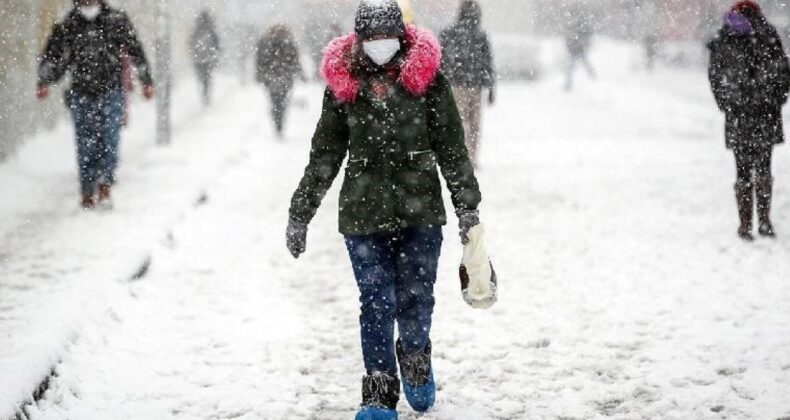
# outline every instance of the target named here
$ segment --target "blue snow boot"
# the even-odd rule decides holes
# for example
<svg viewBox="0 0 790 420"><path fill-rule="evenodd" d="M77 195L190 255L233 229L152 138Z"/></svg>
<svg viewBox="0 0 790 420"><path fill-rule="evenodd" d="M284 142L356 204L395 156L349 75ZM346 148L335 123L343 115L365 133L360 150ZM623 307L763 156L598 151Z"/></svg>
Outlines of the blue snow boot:
<svg viewBox="0 0 790 420"><path fill-rule="evenodd" d="M430 341L422 351L412 354L405 354L399 339L396 348L401 374L403 378L403 388L407 401L414 410L418 412L424 412L432 408L435 402L436 389L431 362L431 345Z"/></svg>
<svg viewBox="0 0 790 420"><path fill-rule="evenodd" d="M395 377L382 373L374 373L363 378L362 395L362 405L354 420L398 420L398 415L396 409L400 394L400 381Z"/></svg>

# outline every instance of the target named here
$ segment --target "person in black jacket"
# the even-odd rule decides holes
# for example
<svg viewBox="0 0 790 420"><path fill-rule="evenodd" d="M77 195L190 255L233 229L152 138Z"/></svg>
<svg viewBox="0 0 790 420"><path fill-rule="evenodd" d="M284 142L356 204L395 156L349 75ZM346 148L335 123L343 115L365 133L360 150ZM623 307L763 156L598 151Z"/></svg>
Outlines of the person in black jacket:
<svg viewBox="0 0 790 420"><path fill-rule="evenodd" d="M297 77L304 81L306 79L301 66L297 46L292 34L288 27L282 24L271 26L258 43L256 54L256 78L258 82L263 84L270 93L271 103L271 110L278 136L282 138L284 127L285 113L288 107L288 99Z"/></svg>
<svg viewBox="0 0 790 420"><path fill-rule="evenodd" d="M479 4L474 0L464 0L460 6L457 23L441 32L440 39L443 50L442 70L452 85L457 104L462 116L466 135L466 142L471 161L477 167L480 133L482 91L487 88L489 104L494 104L496 86L492 55L487 35L480 27L482 18Z"/></svg>
<svg viewBox="0 0 790 420"><path fill-rule="evenodd" d="M39 63L37 96L41 101L49 95L49 86L61 80L67 72L71 74L71 85L66 94L66 103L72 114L76 129L77 152L83 208L92 210L98 202L109 205L111 187L115 180L115 170L117 165L124 96L122 79L124 55L128 57L136 67L147 100L154 96L153 82L143 49L136 35L134 27L126 14L109 6L104 0L75 0L73 9L62 22L55 25Z"/></svg>
<svg viewBox="0 0 790 420"><path fill-rule="evenodd" d="M193 63L198 77L203 89L203 99L205 106L211 103L211 91L213 74L219 65L220 41L212 18L208 11L203 11L198 18L196 26L191 38L191 48Z"/></svg>
<svg viewBox="0 0 790 420"><path fill-rule="evenodd" d="M755 190L760 235L768 237L776 236L770 218L773 183L771 168L773 146L784 142L781 108L786 103L790 89L790 65L776 29L768 23L757 4L751 1L740 1L725 15L723 27L718 35L709 45L711 53L709 78L718 107L726 114L726 146L734 151L737 171L737 181L735 187L740 219L739 236L745 240L753 240L752 230Z"/></svg>

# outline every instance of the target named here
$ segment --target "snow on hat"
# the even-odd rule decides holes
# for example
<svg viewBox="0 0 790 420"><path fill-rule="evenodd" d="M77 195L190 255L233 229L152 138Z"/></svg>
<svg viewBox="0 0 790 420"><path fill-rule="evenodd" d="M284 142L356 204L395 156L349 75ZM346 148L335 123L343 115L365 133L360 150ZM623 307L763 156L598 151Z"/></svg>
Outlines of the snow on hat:
<svg viewBox="0 0 790 420"><path fill-rule="evenodd" d="M752 25L748 18L744 15L740 13L734 12L727 12L724 17L724 26L732 33L740 35L746 35L751 33L753 29Z"/></svg>
<svg viewBox="0 0 790 420"><path fill-rule="evenodd" d="M355 23L355 31L362 40L368 39L374 36L381 35L399 38L403 36L405 29L405 25L403 21L403 15L397 0L361 0L357 11Z"/></svg>
<svg viewBox="0 0 790 420"><path fill-rule="evenodd" d="M761 14L761 9L759 5L753 0L741 0L734 4L731 9L732 12L749 15L750 14L757 15Z"/></svg>

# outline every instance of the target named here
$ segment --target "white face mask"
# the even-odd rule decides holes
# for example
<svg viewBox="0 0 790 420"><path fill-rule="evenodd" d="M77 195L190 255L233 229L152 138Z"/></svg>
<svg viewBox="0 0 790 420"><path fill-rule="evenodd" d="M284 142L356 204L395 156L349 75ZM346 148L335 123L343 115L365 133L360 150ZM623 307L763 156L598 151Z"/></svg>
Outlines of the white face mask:
<svg viewBox="0 0 790 420"><path fill-rule="evenodd" d="M382 66L390 62L400 49L400 41L397 39L380 39L382 40L366 41L363 44L363 49L366 55L375 63L380 66Z"/></svg>
<svg viewBox="0 0 790 420"><path fill-rule="evenodd" d="M92 21L96 19L101 12L101 5L94 5L92 6L81 6L79 9L80 14L87 20Z"/></svg>

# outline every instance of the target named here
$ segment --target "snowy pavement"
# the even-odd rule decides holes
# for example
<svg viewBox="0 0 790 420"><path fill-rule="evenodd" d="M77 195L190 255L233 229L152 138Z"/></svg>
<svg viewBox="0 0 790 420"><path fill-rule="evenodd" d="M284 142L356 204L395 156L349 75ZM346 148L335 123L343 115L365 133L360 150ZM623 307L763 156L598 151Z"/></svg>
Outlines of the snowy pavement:
<svg viewBox="0 0 790 420"><path fill-rule="evenodd" d="M501 285L500 302L490 312L474 311L462 302L456 274L461 251L454 226L446 228L433 334L439 395L436 408L419 419L454 420L515 419L777 419L790 417L790 222L790 154L786 148L777 149L775 222L780 238L748 244L739 241L733 192L734 163L723 145L723 122L709 94L704 74L666 70L653 75L627 73L603 67L597 83L580 81L578 92L564 94L561 80L552 78L535 85L502 85L499 104L486 114L481 181L484 197L482 212ZM0 307L0 344L11 344L16 353L0 345L0 370L5 354L20 354L39 325L76 316L74 306L86 309L67 349L56 353L61 361L44 399L28 410L31 419L351 419L358 402L362 365L358 339L356 286L336 224L337 182L311 227L307 253L297 262L288 257L283 241L288 201L307 158L308 140L319 114L320 87L299 87L287 142L272 141L261 92L231 89L212 111L182 127L172 148L141 150L124 161L115 213L81 215L64 196L59 204L69 208L27 223L30 227L5 237L0 249L0 306L11 314L39 308L37 322L22 330ZM151 268L141 280L127 281L136 264L150 256ZM403 402L400 418L416 420Z"/></svg>

